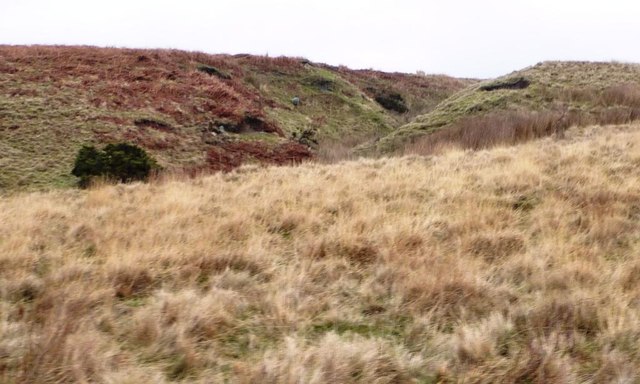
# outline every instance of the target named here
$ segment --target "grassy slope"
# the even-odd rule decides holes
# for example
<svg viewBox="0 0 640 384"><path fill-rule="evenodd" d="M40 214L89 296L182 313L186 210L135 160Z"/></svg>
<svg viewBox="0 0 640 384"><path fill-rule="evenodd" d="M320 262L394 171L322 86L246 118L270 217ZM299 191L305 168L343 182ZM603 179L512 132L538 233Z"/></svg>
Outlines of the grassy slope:
<svg viewBox="0 0 640 384"><path fill-rule="evenodd" d="M416 117L431 111L442 101L451 96L452 90L464 88L478 82L478 80L470 79L460 79L436 75L420 76L406 75L398 73L388 73L371 70L352 70L342 67L330 67L333 71L338 71L340 75L348 79L362 89L369 97L374 98L383 89L401 94L405 100L409 112L402 114L392 114L398 122L404 124L410 122Z"/></svg>
<svg viewBox="0 0 640 384"><path fill-rule="evenodd" d="M18 195L0 200L0 378L3 383L79 382L133 383L194 382L274 383L303 382L323 383L498 382L566 383L583 382L634 382L640 373L639 319L640 213L640 125L568 130L566 140L545 139L521 145L476 152L453 151L437 157L410 157L294 167L242 167L236 171L188 181L109 186L86 191L73 190Z"/></svg>
<svg viewBox="0 0 640 384"><path fill-rule="evenodd" d="M598 121L598 117L610 110L621 106L629 107L629 101L633 101L633 108L639 105L637 94L640 87L640 64L577 62L544 62L500 78L475 84L445 100L428 113L418 117L412 122L398 129L379 141L374 145L377 150L384 152L396 150L408 142L435 131L448 128L462 120L507 111L564 111L580 115L582 119L589 122ZM520 77L530 81L530 86L524 89L502 89L491 91L481 90L487 85L504 83ZM634 100L624 100L626 96L621 94L629 91L628 86L634 89ZM605 97L612 93L616 93L610 100Z"/></svg>
<svg viewBox="0 0 640 384"><path fill-rule="evenodd" d="M88 142L97 144L119 140L133 141L151 151L165 168L226 169L243 161L262 160L274 162L285 161L290 154L285 145L293 132L313 128L321 140L361 139L386 134L400 124L398 116L384 110L345 76L350 70L338 70L292 58L212 55L176 51L105 49L85 47L22 47L0 46L0 152L0 190L39 189L72 185L75 181L69 173L77 149ZM426 96L430 106L463 87L465 82L441 76L421 76L393 74L397 84L404 84L402 92L407 98L414 94L422 95L432 87L438 91ZM204 140L203 131L209 124L242 126L242 133ZM228 78L221 78L198 71L201 65L214 66ZM292 108L291 98L297 95L303 100L301 108ZM155 121L165 126L134 124L145 119ZM254 143L248 148L241 146L246 140ZM329 87L318 86L328 82Z"/></svg>

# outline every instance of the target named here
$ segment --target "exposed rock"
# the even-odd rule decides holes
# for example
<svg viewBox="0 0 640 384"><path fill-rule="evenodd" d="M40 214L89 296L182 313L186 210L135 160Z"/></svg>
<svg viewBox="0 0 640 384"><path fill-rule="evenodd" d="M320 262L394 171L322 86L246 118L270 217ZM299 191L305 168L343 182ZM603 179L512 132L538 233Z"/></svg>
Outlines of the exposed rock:
<svg viewBox="0 0 640 384"><path fill-rule="evenodd" d="M525 89L530 85L530 81L523 77L515 77L507 79L500 80L481 86L480 89L484 91L491 91L503 89Z"/></svg>
<svg viewBox="0 0 640 384"><path fill-rule="evenodd" d="M206 65L201 65L197 67L198 72L199 71L225 80L228 80L232 78L230 75L214 67Z"/></svg>

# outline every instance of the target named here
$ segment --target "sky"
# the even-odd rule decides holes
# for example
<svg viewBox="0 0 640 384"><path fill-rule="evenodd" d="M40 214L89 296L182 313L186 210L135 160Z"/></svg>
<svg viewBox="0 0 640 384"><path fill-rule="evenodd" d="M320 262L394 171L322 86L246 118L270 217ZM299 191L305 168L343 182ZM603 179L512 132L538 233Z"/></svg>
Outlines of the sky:
<svg viewBox="0 0 640 384"><path fill-rule="evenodd" d="M392 1L360 0L262 0L210 0L115 0L103 1L81 0L0 0L0 44L84 45L143 48L169 48L212 53L244 53L305 57L313 61L359 69L365 68L412 73L419 71L463 77L484 78L496 77L547 60L574 60L640 62L638 43L640 36L640 2L629 0L510 0L441 0L437 1L399 0Z"/></svg>

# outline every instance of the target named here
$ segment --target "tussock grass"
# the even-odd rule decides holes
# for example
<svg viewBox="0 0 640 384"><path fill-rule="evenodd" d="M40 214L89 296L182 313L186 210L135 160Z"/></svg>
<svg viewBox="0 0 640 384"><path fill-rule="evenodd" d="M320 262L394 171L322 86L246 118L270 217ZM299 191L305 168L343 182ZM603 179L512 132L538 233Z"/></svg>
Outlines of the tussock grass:
<svg viewBox="0 0 640 384"><path fill-rule="evenodd" d="M640 364L639 334L640 208L640 125L570 129L562 140L547 138L514 146L477 151L444 149L439 156L359 160L332 165L308 164L292 167L243 166L233 172L187 180L163 180L146 184L99 186L89 190L23 194L0 199L0 381L10 383L100 382L109 383L167 382L310 383L501 382L510 383L635 382Z"/></svg>

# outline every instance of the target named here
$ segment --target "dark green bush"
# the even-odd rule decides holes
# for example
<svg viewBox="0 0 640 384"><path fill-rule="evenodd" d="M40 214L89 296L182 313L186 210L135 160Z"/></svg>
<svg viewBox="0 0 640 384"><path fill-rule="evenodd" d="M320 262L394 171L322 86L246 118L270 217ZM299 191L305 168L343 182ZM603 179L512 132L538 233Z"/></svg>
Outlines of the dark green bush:
<svg viewBox="0 0 640 384"><path fill-rule="evenodd" d="M383 91L375 94L375 101L380 104L383 108L400 113L404 113L408 111L404 98L398 93L390 91Z"/></svg>
<svg viewBox="0 0 640 384"><path fill-rule="evenodd" d="M147 179L152 169L157 167L155 160L150 157L143 149L135 145L124 143L110 144L105 147L104 152L106 160L106 175L110 178L118 180L122 182L127 182Z"/></svg>
<svg viewBox="0 0 640 384"><path fill-rule="evenodd" d="M71 173L75 176L80 178L79 183L80 187L85 187L89 185L92 179L97 177L124 182L130 182L140 180L146 180L153 169L158 168L155 160L151 157L141 148L135 145L124 143L109 144L101 151L92 146L83 146L79 151L76 157L74 167Z"/></svg>
<svg viewBox="0 0 640 384"><path fill-rule="evenodd" d="M83 146L78 153L75 160L74 167L71 172L73 176L80 177L79 184L82 187L87 187L90 183L92 178L100 176L105 174L105 154L92 146Z"/></svg>

